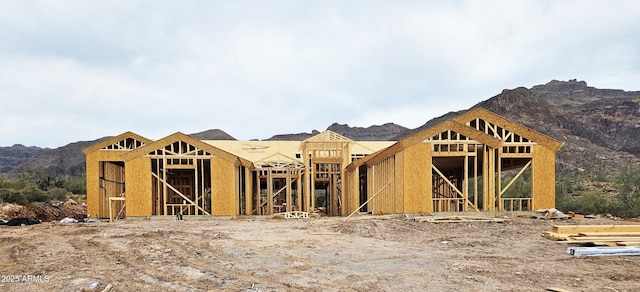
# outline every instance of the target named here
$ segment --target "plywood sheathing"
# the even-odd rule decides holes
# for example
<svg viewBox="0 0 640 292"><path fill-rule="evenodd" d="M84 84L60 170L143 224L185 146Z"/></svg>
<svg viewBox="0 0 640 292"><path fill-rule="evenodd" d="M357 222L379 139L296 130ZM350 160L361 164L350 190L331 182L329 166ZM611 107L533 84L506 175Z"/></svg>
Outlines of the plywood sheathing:
<svg viewBox="0 0 640 292"><path fill-rule="evenodd" d="M212 159L211 164L212 199L211 215L215 216L226 215L236 215L236 209L238 205L238 198L236 186L237 186L235 178L237 177L236 172L237 171L235 166L219 159Z"/></svg>
<svg viewBox="0 0 640 292"><path fill-rule="evenodd" d="M543 209L555 208L555 183L556 179L555 164L555 152L551 149L539 145L535 145L534 148L535 153L532 164L533 164L532 179L532 210Z"/></svg>
<svg viewBox="0 0 640 292"><path fill-rule="evenodd" d="M152 198L151 167L151 160L147 157L136 157L138 158L126 162L125 172L127 184L126 199L126 216L152 216L152 206L153 202Z"/></svg>
<svg viewBox="0 0 640 292"><path fill-rule="evenodd" d="M402 174L404 198L404 213L418 213L429 212L433 209L431 197L432 184L431 175L431 168L432 164L431 155L431 148L429 144L420 143L408 148L402 152L403 162Z"/></svg>

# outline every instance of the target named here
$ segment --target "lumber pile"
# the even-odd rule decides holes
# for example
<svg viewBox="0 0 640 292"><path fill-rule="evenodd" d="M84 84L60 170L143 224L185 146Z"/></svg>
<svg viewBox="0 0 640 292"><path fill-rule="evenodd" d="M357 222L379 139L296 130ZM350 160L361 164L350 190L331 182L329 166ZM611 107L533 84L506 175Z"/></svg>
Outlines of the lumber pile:
<svg viewBox="0 0 640 292"><path fill-rule="evenodd" d="M555 240L565 243L583 244L609 246L640 246L640 225L554 225L551 231L544 232L543 236L548 239Z"/></svg>
<svg viewBox="0 0 640 292"><path fill-rule="evenodd" d="M420 216L412 218L416 222L420 222L443 223L458 223L479 222L485 222L504 223L510 219L502 218L481 217L477 216Z"/></svg>

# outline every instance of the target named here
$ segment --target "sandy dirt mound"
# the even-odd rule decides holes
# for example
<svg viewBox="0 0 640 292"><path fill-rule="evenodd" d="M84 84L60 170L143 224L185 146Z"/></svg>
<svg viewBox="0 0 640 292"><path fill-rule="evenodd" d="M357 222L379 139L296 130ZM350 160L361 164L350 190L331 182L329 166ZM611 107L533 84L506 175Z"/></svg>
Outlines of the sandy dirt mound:
<svg viewBox="0 0 640 292"><path fill-rule="evenodd" d="M288 220L253 220L187 219L183 221L153 219L125 220L114 223L90 223L62 224L53 222L17 227L0 226L0 275L31 276L31 280L0 283L0 291L79 291L98 281L97 292L110 283L115 291L392 291L543 291L547 287L558 287L573 291L640 291L640 261L633 257L576 257L566 254L567 245L543 238L541 234L555 224L612 224L608 221L573 222L525 219L517 219L504 223L422 223L404 219L345 221L341 218L323 218L318 219Z"/></svg>
<svg viewBox="0 0 640 292"><path fill-rule="evenodd" d="M65 202L39 203L33 203L27 206L12 204L5 204L0 207L0 219L7 220L14 218L27 218L38 219L44 222L53 221L58 221L66 217L73 218L77 220L81 220L86 217L86 207L77 203L72 200L68 200Z"/></svg>
<svg viewBox="0 0 640 292"><path fill-rule="evenodd" d="M34 212L26 207L21 205L13 204L3 204L0 209L0 219L7 220L14 218L35 218L36 216Z"/></svg>

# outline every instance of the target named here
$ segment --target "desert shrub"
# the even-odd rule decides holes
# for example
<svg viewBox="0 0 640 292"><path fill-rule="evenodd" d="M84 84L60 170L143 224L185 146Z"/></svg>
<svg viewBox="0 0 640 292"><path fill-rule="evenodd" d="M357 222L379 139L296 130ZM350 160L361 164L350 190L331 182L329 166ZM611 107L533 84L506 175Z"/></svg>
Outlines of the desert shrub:
<svg viewBox="0 0 640 292"><path fill-rule="evenodd" d="M65 189L61 188L53 188L48 191L47 192L47 197L48 201L66 201L72 193Z"/></svg>
<svg viewBox="0 0 640 292"><path fill-rule="evenodd" d="M2 202L11 203L17 203L22 204L27 201L26 200L20 190L9 188L4 188L0 189L0 199Z"/></svg>
<svg viewBox="0 0 640 292"><path fill-rule="evenodd" d="M604 214L612 212L612 207L606 197L597 191L585 191L577 198L576 203L576 210L582 211L585 214Z"/></svg>
<svg viewBox="0 0 640 292"><path fill-rule="evenodd" d="M640 215L640 167L632 167L628 165L624 165L621 171L617 181L620 191L617 197L617 212L620 216L627 217L636 217Z"/></svg>
<svg viewBox="0 0 640 292"><path fill-rule="evenodd" d="M556 208L563 211L573 211L577 210L576 200L571 197L570 194L573 191L572 186L572 182L566 179L561 179L556 182Z"/></svg>
<svg viewBox="0 0 640 292"><path fill-rule="evenodd" d="M531 171L527 169L522 175L515 179L511 185L501 197L508 198L524 198L531 197ZM501 181L502 183L502 188L505 188L514 178L516 173L506 175Z"/></svg>
<svg viewBox="0 0 640 292"><path fill-rule="evenodd" d="M77 173L72 176L69 176L62 179L62 188L74 194L86 194L86 175L83 173Z"/></svg>
<svg viewBox="0 0 640 292"><path fill-rule="evenodd" d="M21 190L24 197L25 202L21 204L27 204L31 202L46 202L50 201L47 192L44 191L32 184L30 184Z"/></svg>
<svg viewBox="0 0 640 292"><path fill-rule="evenodd" d="M23 180L10 179L3 175L1 175L0 178L0 189L21 189L25 187L27 183L27 181Z"/></svg>
<svg viewBox="0 0 640 292"><path fill-rule="evenodd" d="M10 203L14 203L24 205L36 202L65 201L68 197L70 193L64 189L56 188L52 188L48 191L40 190L37 185L31 183L25 185L25 187L19 189L15 188L0 188L0 201Z"/></svg>

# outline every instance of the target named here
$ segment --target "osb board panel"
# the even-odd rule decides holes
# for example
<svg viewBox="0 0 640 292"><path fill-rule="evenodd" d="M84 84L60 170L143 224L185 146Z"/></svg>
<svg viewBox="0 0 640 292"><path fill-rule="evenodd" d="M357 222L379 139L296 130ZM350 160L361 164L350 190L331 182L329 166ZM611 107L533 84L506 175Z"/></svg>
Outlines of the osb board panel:
<svg viewBox="0 0 640 292"><path fill-rule="evenodd" d="M403 160L404 170L403 174L404 188L404 213L410 213L430 212L432 210L431 191L431 151L430 144L426 143L420 143L407 148L403 152Z"/></svg>
<svg viewBox="0 0 640 292"><path fill-rule="evenodd" d="M226 215L236 215L238 207L238 201L236 189L237 178L236 171L234 164L219 158L211 158L212 204L211 215L215 216Z"/></svg>
<svg viewBox="0 0 640 292"><path fill-rule="evenodd" d="M126 191L126 216L152 216L152 203L151 162L149 157L140 157L126 162L125 167Z"/></svg>
<svg viewBox="0 0 640 292"><path fill-rule="evenodd" d="M534 145L534 151L532 177L532 186L533 210L542 209L546 209L555 207L555 152L548 148L538 145Z"/></svg>
<svg viewBox="0 0 640 292"><path fill-rule="evenodd" d="M395 155L394 176L394 207L394 213L404 213L404 190L403 171L404 163L403 155Z"/></svg>
<svg viewBox="0 0 640 292"><path fill-rule="evenodd" d="M98 153L95 152L86 156L86 184L87 206L87 212L90 217L94 217L98 216L99 212L99 162L95 157Z"/></svg>
<svg viewBox="0 0 640 292"><path fill-rule="evenodd" d="M252 173L253 173L249 168L245 168L245 215L251 215L253 208L253 183L254 181L252 177Z"/></svg>
<svg viewBox="0 0 640 292"><path fill-rule="evenodd" d="M99 169L100 161L122 161L119 155L128 151L121 151L111 150L109 151L96 151L92 152L86 156L86 175L87 209L87 213L92 217L98 216L99 212L99 199L100 195L99 176Z"/></svg>

